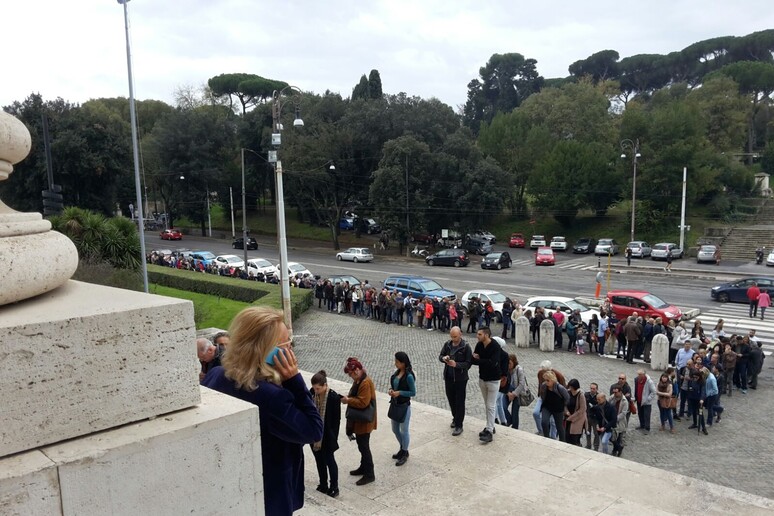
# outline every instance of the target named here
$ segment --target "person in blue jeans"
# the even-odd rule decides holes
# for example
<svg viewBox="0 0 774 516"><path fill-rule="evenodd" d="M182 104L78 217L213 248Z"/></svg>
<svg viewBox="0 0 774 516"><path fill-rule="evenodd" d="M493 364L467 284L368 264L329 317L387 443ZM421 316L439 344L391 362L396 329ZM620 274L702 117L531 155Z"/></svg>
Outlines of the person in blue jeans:
<svg viewBox="0 0 774 516"><path fill-rule="evenodd" d="M543 376L546 371L553 371L556 376L559 383L564 386L566 383L565 377L558 371L551 368L551 362L548 360L544 360L540 365L540 369L538 373L538 385L543 384ZM534 418L538 434L542 436L542 400L538 395L535 407L533 411L533 418ZM549 434L552 439L555 439L557 435L557 428L552 417L549 424L550 427Z"/></svg>
<svg viewBox="0 0 774 516"><path fill-rule="evenodd" d="M395 403L399 405L408 405L403 421L391 420L392 430L396 437L400 446L400 450L391 457L397 460L396 466L401 466L405 464L409 456L409 447L410 441L409 426L411 414L410 399L416 395L416 390L415 377L409 357L405 352L400 351L395 353L395 364L396 370L391 377L390 382L391 387L388 392L392 399L390 403Z"/></svg>
<svg viewBox="0 0 774 516"><path fill-rule="evenodd" d="M617 415L615 407L612 403L607 400L607 396L601 392L597 394L597 404L594 408L596 419L598 423L594 430L600 435L601 452L605 454L609 454L609 445L612 435L613 430L617 424Z"/></svg>
<svg viewBox="0 0 774 516"><path fill-rule="evenodd" d="M704 404L707 411L707 415L706 426L712 426L716 413L715 409L718 402L719 392L716 378L714 374L705 369L706 373L705 384L706 399Z"/></svg>

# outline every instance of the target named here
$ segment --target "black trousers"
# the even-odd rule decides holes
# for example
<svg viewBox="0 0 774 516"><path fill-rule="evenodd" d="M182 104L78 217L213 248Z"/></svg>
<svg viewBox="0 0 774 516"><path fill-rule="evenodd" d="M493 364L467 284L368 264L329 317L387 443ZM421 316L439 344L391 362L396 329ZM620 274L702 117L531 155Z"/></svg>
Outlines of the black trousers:
<svg viewBox="0 0 774 516"><path fill-rule="evenodd" d="M370 432L369 433L356 435L356 441L361 457L361 461L360 465L366 476L374 476L374 467L372 455L370 448Z"/></svg>
<svg viewBox="0 0 774 516"><path fill-rule="evenodd" d="M334 451L325 449L322 449L318 451L313 451L319 478L319 484L327 487L329 474L330 471L330 488L334 489L338 489L338 467L334 455Z"/></svg>
<svg viewBox="0 0 774 516"><path fill-rule="evenodd" d="M456 427L462 428L465 416L466 390L467 380L454 381L446 380L445 383L445 391L451 410L455 426Z"/></svg>

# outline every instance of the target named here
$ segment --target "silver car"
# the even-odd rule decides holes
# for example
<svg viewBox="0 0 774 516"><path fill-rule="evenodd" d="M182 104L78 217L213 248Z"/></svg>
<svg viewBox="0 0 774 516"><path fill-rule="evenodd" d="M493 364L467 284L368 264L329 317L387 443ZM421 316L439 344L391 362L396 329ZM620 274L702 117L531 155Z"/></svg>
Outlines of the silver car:
<svg viewBox="0 0 774 516"><path fill-rule="evenodd" d="M683 258L683 250L679 248L677 244L673 243L658 243L652 247L651 258L653 260L666 260L668 254L671 254L672 258Z"/></svg>
<svg viewBox="0 0 774 516"><path fill-rule="evenodd" d="M643 241L632 241L627 244L627 248L631 249L631 257L644 258L650 256L652 252L652 248L647 242Z"/></svg>
<svg viewBox="0 0 774 516"><path fill-rule="evenodd" d="M697 263L708 262L715 263L716 260L715 255L717 248L715 245L702 245L699 249L697 255Z"/></svg>
<svg viewBox="0 0 774 516"><path fill-rule="evenodd" d="M356 262L371 262L374 258L369 248L349 248L341 252L337 253L336 259L340 261L344 260Z"/></svg>
<svg viewBox="0 0 774 516"><path fill-rule="evenodd" d="M614 239L608 239L604 238L599 240L594 250L594 254L599 256L604 255L617 255L619 252L619 247L617 243Z"/></svg>

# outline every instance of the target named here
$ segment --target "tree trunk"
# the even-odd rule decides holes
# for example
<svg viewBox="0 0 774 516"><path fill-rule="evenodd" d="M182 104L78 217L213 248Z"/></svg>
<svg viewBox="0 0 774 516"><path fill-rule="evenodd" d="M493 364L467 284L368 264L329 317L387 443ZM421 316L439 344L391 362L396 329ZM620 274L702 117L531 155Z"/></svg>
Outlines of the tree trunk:
<svg viewBox="0 0 774 516"><path fill-rule="evenodd" d="M334 250L338 250L340 249L340 245L338 239L338 225L336 222L335 224L330 221L329 222L329 227L331 230L331 236Z"/></svg>

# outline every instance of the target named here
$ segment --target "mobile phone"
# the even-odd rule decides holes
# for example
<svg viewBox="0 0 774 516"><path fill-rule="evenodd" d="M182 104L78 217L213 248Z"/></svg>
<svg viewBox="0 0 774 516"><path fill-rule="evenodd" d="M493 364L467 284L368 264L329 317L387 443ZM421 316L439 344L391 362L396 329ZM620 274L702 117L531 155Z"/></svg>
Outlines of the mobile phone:
<svg viewBox="0 0 774 516"><path fill-rule="evenodd" d="M275 366L275 358L280 351L281 348L275 346L270 352L267 356L266 360L264 361L269 365Z"/></svg>

